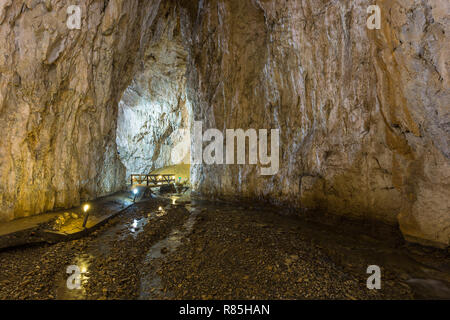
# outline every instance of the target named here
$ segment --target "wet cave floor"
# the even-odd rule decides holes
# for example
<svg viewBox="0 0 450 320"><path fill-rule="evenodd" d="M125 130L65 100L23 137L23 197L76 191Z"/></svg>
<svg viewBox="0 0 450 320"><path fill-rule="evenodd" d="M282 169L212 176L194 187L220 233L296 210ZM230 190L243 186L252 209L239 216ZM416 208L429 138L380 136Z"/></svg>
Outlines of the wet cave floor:
<svg viewBox="0 0 450 320"><path fill-rule="evenodd" d="M235 203L196 201L177 195L162 197L135 204L88 237L74 241L14 248L0 252L0 299L410 299L439 298L450 299L450 258L447 250L433 249L407 243L395 232L371 229L364 225L352 223L322 223L283 213L280 208L250 203ZM370 265L378 265L381 269L381 289L368 289L366 283L369 276L366 269ZM69 289L67 268L72 264L81 269L81 288Z"/></svg>

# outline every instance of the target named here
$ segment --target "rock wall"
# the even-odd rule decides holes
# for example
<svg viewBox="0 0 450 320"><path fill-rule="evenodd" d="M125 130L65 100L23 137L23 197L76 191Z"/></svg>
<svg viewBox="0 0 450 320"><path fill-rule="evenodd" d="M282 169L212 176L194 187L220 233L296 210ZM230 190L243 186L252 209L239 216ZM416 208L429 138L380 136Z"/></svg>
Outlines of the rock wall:
<svg viewBox="0 0 450 320"><path fill-rule="evenodd" d="M163 16L158 22L151 36L151 41L144 53L143 60L138 63L132 83L125 91L119 104L117 135L116 139L120 158L127 170L127 180L132 173L148 173L156 169L184 162L189 163L190 153L190 128L191 106L186 94L186 76L187 52L184 47L180 31L179 11L174 6L167 17ZM175 152L181 144L185 146L178 155Z"/></svg>
<svg viewBox="0 0 450 320"><path fill-rule="evenodd" d="M140 84L147 71L158 77L165 72L157 63L150 70L144 67L151 59L145 52L159 54L174 44L167 41L152 42L153 37L165 40L164 31L174 11L187 57L186 101L191 101L194 119L203 121L203 128L232 129L237 128L280 129L280 171L274 176L260 176L258 165L197 165L192 167L191 178L196 190L206 195L234 196L265 199L311 210L317 209L347 216L398 223L407 240L448 247L450 235L449 66L449 4L447 0L244 0L152 0L73 1L83 8L82 30L69 30L66 25L68 1L7 0L0 3L0 35L4 40L0 50L0 135L0 218L4 220L77 204L81 199L94 197L119 189L126 172L116 153L117 105L127 87L122 106L136 105L133 88L148 88L152 98L167 106L174 106L178 92L158 98L157 83ZM367 30L367 7L378 3L382 12L381 30ZM168 76L166 88L180 87ZM180 123L176 115L163 124Z"/></svg>
<svg viewBox="0 0 450 320"><path fill-rule="evenodd" d="M140 50L149 39L148 32L157 14L160 1L142 0L107 0L103 1L85 0L62 1L56 0L2 0L0 4L0 87L0 134L2 138L0 144L0 221L35 214L61 207L71 207L83 201L114 192L124 186L125 170L117 155L116 138L117 103L132 77L135 61L143 54ZM81 9L81 29L68 29L68 5L79 5Z"/></svg>
<svg viewBox="0 0 450 320"><path fill-rule="evenodd" d="M198 6L187 7L191 18L192 44L188 83L195 119L203 121L203 128L231 129L235 128L280 129L280 169L277 175L260 177L258 166L244 165L192 166L192 182L197 191L207 195L255 197L304 208L325 210L332 213L366 219L375 219L399 225L407 240L448 247L450 235L449 63L449 2L444 0L406 0L402 1L334 0L266 0L238 1L212 0L198 2ZM370 30L366 27L367 9L371 4L379 4L382 16L380 30Z"/></svg>

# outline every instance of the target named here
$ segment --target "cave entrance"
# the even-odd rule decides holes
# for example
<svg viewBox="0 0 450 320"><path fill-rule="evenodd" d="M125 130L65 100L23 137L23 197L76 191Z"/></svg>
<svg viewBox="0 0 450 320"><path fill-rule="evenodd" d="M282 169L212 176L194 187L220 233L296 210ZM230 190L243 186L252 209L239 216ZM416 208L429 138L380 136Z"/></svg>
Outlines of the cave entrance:
<svg viewBox="0 0 450 320"><path fill-rule="evenodd" d="M119 156L126 169L128 184L132 174L168 174L175 175L176 181L190 181L190 130L192 114L192 106L188 99L186 91L186 71L188 54L183 45L178 19L167 19L164 25L160 25L150 44L145 49L140 62L136 65L133 79L122 95L119 105L116 140Z"/></svg>

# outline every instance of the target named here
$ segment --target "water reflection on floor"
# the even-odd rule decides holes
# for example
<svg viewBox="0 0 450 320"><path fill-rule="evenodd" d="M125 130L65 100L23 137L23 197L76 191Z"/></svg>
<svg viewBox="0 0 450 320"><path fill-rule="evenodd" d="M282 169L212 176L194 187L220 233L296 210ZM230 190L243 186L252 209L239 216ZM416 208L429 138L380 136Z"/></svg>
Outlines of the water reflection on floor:
<svg viewBox="0 0 450 320"><path fill-rule="evenodd" d="M140 280L138 299L147 299L172 298L172 294L161 282L161 269L166 258L176 252L184 244L189 243L189 238L195 227L197 216L203 211L220 213L231 219L223 228L228 230L231 238L233 234L233 226L248 225L252 229L262 230L263 233L284 234L288 233L294 235L291 241L309 242L324 253L333 264L337 264L349 272L357 274L368 264L380 265L387 272L383 276L399 282L399 286L405 286L412 290L415 298L439 298L450 299L450 267L448 251L438 250L407 244L402 239L398 232L390 228L378 229L372 225L363 225L342 220L324 224L318 219L306 219L287 215L279 208L251 203L232 204L219 202L192 201L185 195L171 195L165 197L166 203L148 212L143 209L141 213L133 218L119 217L116 222L97 235L87 248L75 256L71 263L82 267L82 290L67 290L67 274L58 274L56 278L58 286L56 299L82 299L87 297L85 288L91 277L90 266L98 256L108 256L110 249L118 241L129 239L138 239L152 230L152 221L163 218L175 208L182 207L186 209L189 216L183 224L172 229L168 236L155 242L143 255L143 259L137 267ZM236 250L245 249L246 243L238 244Z"/></svg>
<svg viewBox="0 0 450 320"><path fill-rule="evenodd" d="M56 298L63 300L80 300L85 299L86 295L86 286L89 280L90 276L90 265L94 257L89 254L81 254L74 258L72 264L67 266L73 266L77 268L80 273L80 289L75 288L69 289L70 285L74 286L76 285L75 278L76 275L72 269L66 269L66 274L58 274L56 281L58 283L56 293Z"/></svg>
<svg viewBox="0 0 450 320"><path fill-rule="evenodd" d="M144 300L162 298L157 294L164 292L165 297L170 297L170 292L165 292L163 287L161 284L161 279L156 271L160 266L161 259L166 255L173 252L182 244L182 240L188 236L192 231L198 211L192 208L190 204L185 205L185 207L190 213L189 217L181 229L182 230L174 229L169 236L161 240L152 246L146 255L141 268L142 272L139 299ZM177 198L175 197L171 197L173 206L174 204L175 206Z"/></svg>

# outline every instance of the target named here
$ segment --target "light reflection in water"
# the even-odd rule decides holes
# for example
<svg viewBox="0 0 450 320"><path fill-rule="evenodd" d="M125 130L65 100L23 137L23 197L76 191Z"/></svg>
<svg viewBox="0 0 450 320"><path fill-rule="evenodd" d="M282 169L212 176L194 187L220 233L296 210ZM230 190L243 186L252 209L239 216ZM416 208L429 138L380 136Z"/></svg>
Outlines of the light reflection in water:
<svg viewBox="0 0 450 320"><path fill-rule="evenodd" d="M150 214L149 217L144 217L140 219L134 219L132 223L130 225L129 229L133 236L135 237L141 232L144 230L144 226L149 222ZM126 235L127 234L123 235L126 236Z"/></svg>
<svg viewBox="0 0 450 320"><path fill-rule="evenodd" d="M81 274L80 277L81 283L84 287L89 279L89 271L88 271L90 263L91 256L86 257L82 256L76 259L76 264L80 269Z"/></svg>
<svg viewBox="0 0 450 320"><path fill-rule="evenodd" d="M59 285L56 291L56 299L70 300L77 299L85 299L86 295L86 288L90 277L89 274L89 267L93 258L93 256L89 254L82 254L74 258L72 265L78 266L80 274L79 278L81 286L80 289L68 289L67 282L69 275L65 271L60 275L58 275L59 279Z"/></svg>

